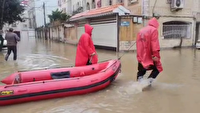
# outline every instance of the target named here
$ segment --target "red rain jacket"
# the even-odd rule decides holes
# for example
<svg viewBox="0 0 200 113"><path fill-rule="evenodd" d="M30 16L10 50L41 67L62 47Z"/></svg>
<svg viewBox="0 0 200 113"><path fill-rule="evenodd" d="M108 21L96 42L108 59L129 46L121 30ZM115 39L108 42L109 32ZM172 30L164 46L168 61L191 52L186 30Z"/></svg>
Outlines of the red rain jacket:
<svg viewBox="0 0 200 113"><path fill-rule="evenodd" d="M137 49L137 58L138 62L142 64L144 68L148 69L150 65L154 65L153 57L157 57L158 59L159 60L155 62L155 64L159 72L163 71L162 65L160 59L160 48L158 36L158 30L159 24L157 20L158 19L153 18L148 22L148 26L145 27L141 29L139 33L137 35L136 45Z"/></svg>
<svg viewBox="0 0 200 113"><path fill-rule="evenodd" d="M76 53L75 66L85 66L87 63L90 58L91 60L91 54L95 53L95 54L92 58L92 64L96 64L98 61L98 59L96 51L91 37L92 33L93 27L92 28L89 24L85 24L85 33L83 34L82 35L79 40L79 43L78 44Z"/></svg>

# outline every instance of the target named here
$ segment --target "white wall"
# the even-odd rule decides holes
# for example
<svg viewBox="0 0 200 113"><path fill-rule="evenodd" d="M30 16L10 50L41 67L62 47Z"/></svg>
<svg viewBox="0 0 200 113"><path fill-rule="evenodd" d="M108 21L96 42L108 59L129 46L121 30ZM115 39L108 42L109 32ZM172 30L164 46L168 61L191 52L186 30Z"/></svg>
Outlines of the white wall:
<svg viewBox="0 0 200 113"><path fill-rule="evenodd" d="M103 24L95 25L91 25L94 27L92 35L93 41L94 39L94 44L97 45L106 46L113 47L117 47L117 24L115 23L110 23L108 24Z"/></svg>
<svg viewBox="0 0 200 113"><path fill-rule="evenodd" d="M92 25L93 29L94 28L92 33L92 37L94 44L95 45L104 46L113 47L117 47L117 24L115 23L107 23L109 24L104 24ZM84 34L84 27L78 27L78 39L80 39L80 37L82 34L83 32Z"/></svg>
<svg viewBox="0 0 200 113"><path fill-rule="evenodd" d="M29 28L29 21L31 20L27 19L28 17L28 10L26 9L23 14L23 18L25 18L25 22L18 22L20 21L14 22L16 23L11 25L5 24L3 29L5 30L3 31L10 29L8 28L13 28L15 32L16 31L20 31L21 34L25 34L30 37L35 37L35 33L34 29ZM21 35L21 36L25 36L26 37L25 35ZM17 26L12 26L15 25Z"/></svg>

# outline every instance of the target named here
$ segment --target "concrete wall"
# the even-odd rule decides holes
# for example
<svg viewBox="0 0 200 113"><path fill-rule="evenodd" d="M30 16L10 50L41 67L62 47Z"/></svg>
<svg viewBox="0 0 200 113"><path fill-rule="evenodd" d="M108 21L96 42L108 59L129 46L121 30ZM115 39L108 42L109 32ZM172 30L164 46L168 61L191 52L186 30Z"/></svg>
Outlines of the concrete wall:
<svg viewBox="0 0 200 113"><path fill-rule="evenodd" d="M178 11L172 12L170 8L170 4L167 1L169 0L157 0L157 2L155 6L154 5L156 0L136 0L136 2L132 4L129 3L129 0L124 0L124 6L131 11L131 14L136 15L143 15L152 16L153 14L153 12L160 15L159 21L160 25L159 30L159 37L161 48L167 48L171 47L178 46L180 42L180 39L164 39L163 36L162 31L163 33L163 23L171 21L183 21L189 23L191 23L191 30L190 28L191 33L191 37L183 40L182 46L190 46L194 45L195 41L196 29L196 21L194 17L195 17L194 13L200 12L200 1L198 0L184 0L184 7L183 9ZM70 36L68 37L64 37L67 38L69 41L71 37L79 37L74 40L78 41L77 40L80 36L81 33L77 33L82 29L75 29L76 27L72 30L71 28L69 29L73 32L76 32L78 36L70 35L75 33L69 33L65 36ZM102 4L102 7L110 5L109 4L109 0L101 0ZM71 5L75 5L79 0L73 0ZM90 3L90 10L92 5L92 0L86 0L86 2ZM113 5L119 2L117 1L119 0L113 0L112 3ZM146 26L148 20L146 22L145 20L143 25ZM199 22L200 20L200 13L199 15ZM154 7L154 12L153 10Z"/></svg>
<svg viewBox="0 0 200 113"><path fill-rule="evenodd" d="M54 40L63 41L65 39L64 35L65 37L64 33L64 29L63 26L57 26L55 27L51 27L50 30L50 38Z"/></svg>
<svg viewBox="0 0 200 113"><path fill-rule="evenodd" d="M184 8L181 10L174 12L176 11L172 12L170 9L170 4L166 2L168 1L166 0L157 0L157 2L155 6L154 12L155 12L161 15L169 15L184 16L192 16L193 4L194 0L182 0L185 1L184 4ZM153 12L153 8L156 0L149 0L150 4L150 14L154 13Z"/></svg>
<svg viewBox="0 0 200 113"><path fill-rule="evenodd" d="M75 26L71 27L66 27L65 30L65 34L66 38L65 36L65 42L72 44L77 44L78 41L77 36L77 27Z"/></svg>

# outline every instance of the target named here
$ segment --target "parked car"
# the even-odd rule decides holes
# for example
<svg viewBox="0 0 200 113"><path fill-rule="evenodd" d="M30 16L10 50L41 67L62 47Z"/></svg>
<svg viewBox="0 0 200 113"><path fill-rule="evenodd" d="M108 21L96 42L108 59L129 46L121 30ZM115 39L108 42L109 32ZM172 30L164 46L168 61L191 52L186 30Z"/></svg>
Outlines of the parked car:
<svg viewBox="0 0 200 113"><path fill-rule="evenodd" d="M3 44L3 48L7 47L7 40L5 40L5 35L3 35L4 40ZM1 41L0 39L0 43L1 45Z"/></svg>
<svg viewBox="0 0 200 113"><path fill-rule="evenodd" d="M198 40L196 44L196 48L199 49L200 49L200 40Z"/></svg>

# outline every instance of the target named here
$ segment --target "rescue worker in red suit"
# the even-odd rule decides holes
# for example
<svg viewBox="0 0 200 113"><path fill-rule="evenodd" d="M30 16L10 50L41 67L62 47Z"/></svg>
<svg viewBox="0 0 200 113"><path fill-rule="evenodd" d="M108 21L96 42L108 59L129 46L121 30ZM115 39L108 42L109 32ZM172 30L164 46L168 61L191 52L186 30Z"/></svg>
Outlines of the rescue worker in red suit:
<svg viewBox="0 0 200 113"><path fill-rule="evenodd" d="M96 64L98 61L98 59L96 51L91 37L92 35L92 33L93 27L88 24L85 24L85 33L83 34L82 35L79 40L79 43L78 43L76 55L75 66L83 66L92 64Z"/></svg>
<svg viewBox="0 0 200 113"><path fill-rule="evenodd" d="M158 30L159 24L156 18L151 18L153 19L150 19L147 26L141 29L137 35L136 45L137 49L137 53L138 67L137 80L140 81L143 77L145 74L147 70L152 70L151 74L149 75L148 79L150 79L150 83L157 77L159 73L163 71L162 65L160 59L160 48L158 36Z"/></svg>

